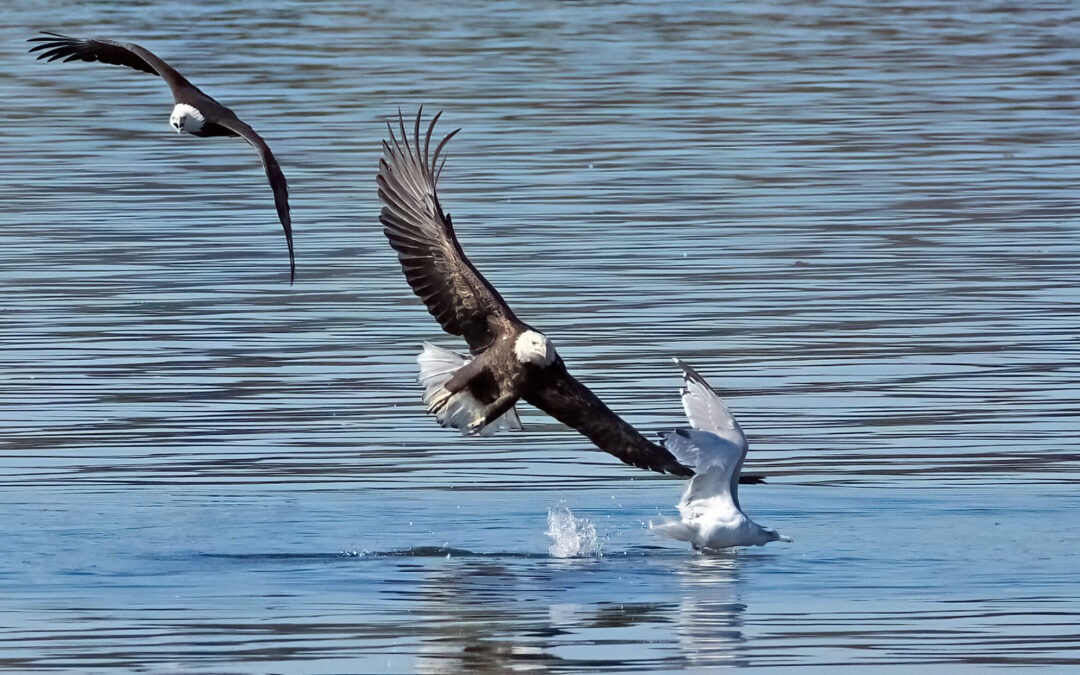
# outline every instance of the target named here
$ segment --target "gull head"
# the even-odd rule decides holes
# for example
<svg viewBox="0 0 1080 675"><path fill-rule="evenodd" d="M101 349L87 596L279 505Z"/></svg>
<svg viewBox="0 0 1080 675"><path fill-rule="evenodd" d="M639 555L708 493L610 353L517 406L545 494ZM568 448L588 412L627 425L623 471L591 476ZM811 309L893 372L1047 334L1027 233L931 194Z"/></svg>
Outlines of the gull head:
<svg viewBox="0 0 1080 675"><path fill-rule="evenodd" d="M188 104L182 103L177 103L171 113L170 124L175 131L179 134L185 132L194 134L198 132L203 128L205 121L203 114L196 108Z"/></svg>
<svg viewBox="0 0 1080 675"><path fill-rule="evenodd" d="M544 334L531 330L526 330L517 337L514 344L514 355L521 364L531 364L539 366L548 366L556 359L556 352L552 343Z"/></svg>
<svg viewBox="0 0 1080 675"><path fill-rule="evenodd" d="M758 528L759 532L758 536L761 537L761 543L756 543L753 545L763 545L770 542L777 541L787 542L789 543L793 541L790 537L781 534L775 530L752 523L754 526Z"/></svg>

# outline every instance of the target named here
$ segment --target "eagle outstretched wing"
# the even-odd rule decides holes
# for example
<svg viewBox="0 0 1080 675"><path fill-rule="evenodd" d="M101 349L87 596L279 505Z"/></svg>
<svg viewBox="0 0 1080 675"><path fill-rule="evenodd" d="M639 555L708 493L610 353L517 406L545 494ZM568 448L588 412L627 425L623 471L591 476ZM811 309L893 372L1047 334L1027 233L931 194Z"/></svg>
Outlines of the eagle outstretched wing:
<svg viewBox="0 0 1080 675"><path fill-rule="evenodd" d="M377 177L379 198L385 203L379 216L384 232L395 251L409 285L447 333L464 337L474 355L484 352L498 334L523 325L495 289L466 257L456 237L450 216L444 212L438 198L436 186L442 167L440 156L447 143L460 130L455 130L443 138L431 152L433 130L441 113L434 115L422 139L420 133L422 109L417 114L411 141L400 112L398 119L399 135L388 122L390 138L382 143L384 152Z"/></svg>

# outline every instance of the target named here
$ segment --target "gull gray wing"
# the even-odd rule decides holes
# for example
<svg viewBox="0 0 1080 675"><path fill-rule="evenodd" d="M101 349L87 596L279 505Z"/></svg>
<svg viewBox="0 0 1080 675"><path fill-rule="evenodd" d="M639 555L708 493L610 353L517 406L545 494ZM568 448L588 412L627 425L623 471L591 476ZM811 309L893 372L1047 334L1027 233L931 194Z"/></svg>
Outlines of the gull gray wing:
<svg viewBox="0 0 1080 675"><path fill-rule="evenodd" d="M170 87L175 98L178 92L178 88L193 87L180 73L150 51L136 44L116 41L107 39L77 38L42 30L43 37L31 38L27 41L40 43L30 49L31 53L40 51L39 60L55 61L59 59L68 62L77 60L123 66L162 77Z"/></svg>
<svg viewBox="0 0 1080 675"><path fill-rule="evenodd" d="M678 358L674 358L675 363L683 370L684 386L680 393L683 406L692 428L716 434L737 446L747 447L747 441L741 428L728 408L703 377L692 368Z"/></svg>
<svg viewBox="0 0 1080 675"><path fill-rule="evenodd" d="M684 387L681 391L681 397L684 409L691 425L696 430L714 436L723 443L724 450L722 454L717 445L712 454L718 458L730 454L737 455L737 460L729 477L731 494L734 502L738 506L737 486L740 481L742 466L748 451L748 442L740 426L728 408L703 377L687 364L675 357L674 362L683 370ZM760 480L746 480L742 482L760 482Z"/></svg>
<svg viewBox="0 0 1080 675"><path fill-rule="evenodd" d="M669 451L658 445L649 441L610 409L590 390L570 375L560 360L549 369L550 373L543 386L538 386L524 395L526 401L589 438L600 449L631 465L646 469L685 477L693 475L693 471L679 463Z"/></svg>
<svg viewBox="0 0 1080 675"><path fill-rule="evenodd" d="M225 108L215 116L214 122L237 134L258 151L270 186L274 196L275 207L286 238L290 265L290 283L295 279L295 259L287 183L279 164L265 140L251 127Z"/></svg>
<svg viewBox="0 0 1080 675"><path fill-rule="evenodd" d="M738 490L739 477L746 450L711 432L694 429L677 429L669 432L661 432L661 443L677 460L693 469L695 473L683 498L684 503L707 499L728 499L739 509Z"/></svg>
<svg viewBox="0 0 1080 675"><path fill-rule="evenodd" d="M441 113L433 117L421 141L422 107L417 115L411 141L399 112L399 137L388 122L389 140L383 142L384 156L381 160L377 179L379 196L383 203L379 218L386 236L397 253L404 275L415 294L422 299L428 310L448 333L464 337L474 355L484 352L497 335L522 325L499 294L466 257L456 237L450 216L443 211L435 188L443 166L439 158L447 143L459 130L455 130L443 138L431 153L432 133Z"/></svg>

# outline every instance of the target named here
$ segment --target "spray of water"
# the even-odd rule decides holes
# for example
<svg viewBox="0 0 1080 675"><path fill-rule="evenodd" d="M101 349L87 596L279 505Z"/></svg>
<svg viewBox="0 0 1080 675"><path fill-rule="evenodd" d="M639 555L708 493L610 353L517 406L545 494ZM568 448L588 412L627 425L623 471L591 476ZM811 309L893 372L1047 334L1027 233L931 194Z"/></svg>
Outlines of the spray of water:
<svg viewBox="0 0 1080 675"><path fill-rule="evenodd" d="M549 546L549 554L554 558L598 557L602 555L602 542L597 535L596 528L587 518L574 516L565 503L561 502L549 508L547 536L551 538L553 543Z"/></svg>

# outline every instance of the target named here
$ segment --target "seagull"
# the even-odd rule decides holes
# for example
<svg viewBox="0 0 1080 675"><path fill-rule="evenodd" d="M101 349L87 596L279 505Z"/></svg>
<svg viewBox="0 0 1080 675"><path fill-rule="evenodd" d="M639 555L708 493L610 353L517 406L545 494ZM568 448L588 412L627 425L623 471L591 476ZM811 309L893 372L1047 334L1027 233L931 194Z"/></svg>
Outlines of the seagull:
<svg viewBox="0 0 1080 675"><path fill-rule="evenodd" d="M136 44L103 39L76 38L42 30L42 35L27 41L40 43L29 49L31 53L40 51L38 60L54 61L61 58L66 62L78 60L124 66L162 77L170 88L175 104L170 117L170 125L179 134L185 132L198 137L221 136L239 136L258 151L274 196L275 205L288 245L290 264L290 283L295 277L295 263L286 179L276 159L264 139L230 109L203 92L172 67L148 50Z"/></svg>
<svg viewBox="0 0 1080 675"><path fill-rule="evenodd" d="M411 141L400 112L398 116L399 135L388 122L389 140L384 141L377 180L379 196L384 205L379 217L409 285L446 332L464 338L471 353L466 356L427 343L418 358L424 403L442 426L455 428L467 435L488 435L500 429L522 429L514 404L522 399L586 436L597 447L631 466L686 477L694 472L679 462L669 451L645 438L570 374L550 338L519 319L498 292L465 255L457 239L450 215L444 212L435 187L446 159L439 160L448 142L461 130L452 131L432 148L432 136L441 112L435 115L421 138L422 107L417 115ZM749 482L761 482L759 477L747 477Z"/></svg>
<svg viewBox="0 0 1080 675"><path fill-rule="evenodd" d="M682 520L669 520L660 524L650 524L650 528L674 539L690 542L695 550L717 550L740 546L761 546L773 541L792 541L787 537L754 522L742 511L738 497L741 468L748 450L747 440L739 424L721 399L702 376L676 357L674 362L683 370L684 386L680 393L683 406L692 428L661 432L662 445L684 464L693 468L697 474L689 481L678 507Z"/></svg>

